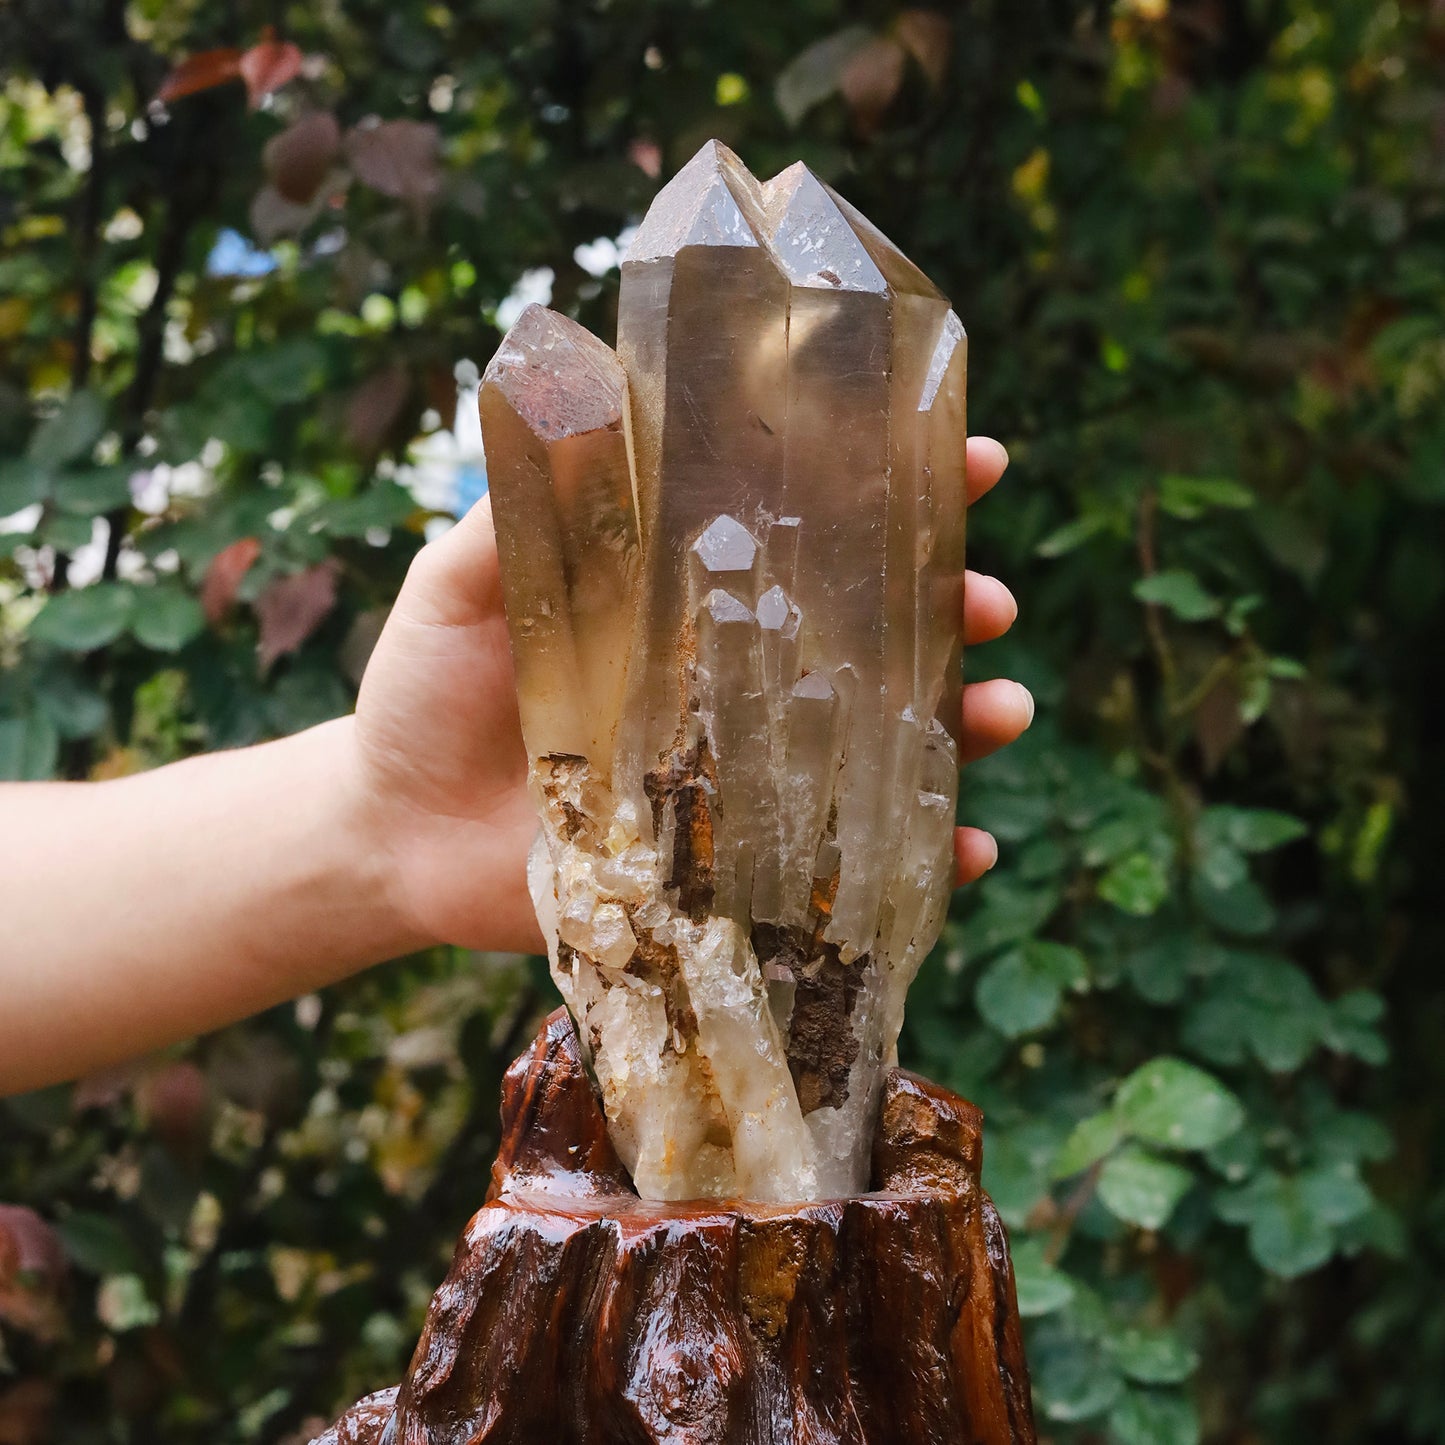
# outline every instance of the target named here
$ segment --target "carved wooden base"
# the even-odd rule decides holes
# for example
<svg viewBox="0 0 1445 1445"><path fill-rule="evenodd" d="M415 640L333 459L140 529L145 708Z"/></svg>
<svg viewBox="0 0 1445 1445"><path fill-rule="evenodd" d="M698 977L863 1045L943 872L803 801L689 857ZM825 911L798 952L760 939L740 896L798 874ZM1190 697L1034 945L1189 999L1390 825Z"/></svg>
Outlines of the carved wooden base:
<svg viewBox="0 0 1445 1445"><path fill-rule="evenodd" d="M640 1200L613 1150L567 1014L559 1009L508 1074L503 1089L503 1139L486 1204L464 1231L403 1383L355 1405L316 1445L844 1445L1030 1445L1035 1436L1005 1231L979 1182L981 1116L970 1103L900 1070L886 1084L873 1160L874 1194L801 1206L705 1201L673 1205Z"/></svg>

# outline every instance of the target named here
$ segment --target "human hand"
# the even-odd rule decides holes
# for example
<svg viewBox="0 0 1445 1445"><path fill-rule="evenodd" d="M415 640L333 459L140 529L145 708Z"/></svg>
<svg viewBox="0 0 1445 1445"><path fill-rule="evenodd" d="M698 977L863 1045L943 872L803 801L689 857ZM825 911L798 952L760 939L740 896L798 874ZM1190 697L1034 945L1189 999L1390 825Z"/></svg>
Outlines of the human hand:
<svg viewBox="0 0 1445 1445"><path fill-rule="evenodd" d="M485 949L537 951L543 944L526 885L526 859L538 822L526 786L526 770L489 498L482 500L456 527L418 554L365 673L353 729L354 769L372 846L386 850L398 905L418 939ZM1015 739L1033 720L1033 699L1021 685L1002 679L964 686L961 762L972 761ZM1010 591L994 577L967 573L963 630L966 647L993 640L1009 629L1018 609ZM968 442L967 485L970 505L996 485L1008 463L1004 447L987 437ZM997 845L986 831L964 827L955 834L959 884L972 881L994 866Z"/></svg>

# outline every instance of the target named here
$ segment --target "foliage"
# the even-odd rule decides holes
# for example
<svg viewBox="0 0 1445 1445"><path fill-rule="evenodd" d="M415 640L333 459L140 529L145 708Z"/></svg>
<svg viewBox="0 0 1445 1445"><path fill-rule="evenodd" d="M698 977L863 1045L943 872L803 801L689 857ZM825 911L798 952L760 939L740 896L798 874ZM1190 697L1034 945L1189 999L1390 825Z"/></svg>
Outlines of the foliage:
<svg viewBox="0 0 1445 1445"><path fill-rule="evenodd" d="M0 775L104 777L302 727L346 708L372 637L429 517L404 466L417 433L452 415L455 361L491 354L499 309L525 274L550 269L553 302L608 336L617 277L594 259L706 135L728 139L761 175L801 155L872 215L954 296L971 333L975 424L1009 444L1014 472L970 527L974 565L1004 575L1025 604L1014 638L970 656L970 673L1022 676L1041 704L1029 738L969 771L964 812L1001 838L1001 864L961 902L911 1004L905 1057L987 1109L986 1179L1012 1231L1041 1421L1050 1439L1144 1443L1445 1438L1442 1125L1437 913L1423 894L1443 849L1441 779L1426 750L1439 717L1445 432L1439 7L1349 0L976 0L956 9L671 0L320 7L13 0L0 17ZM483 1192L499 1073L546 998L537 965L439 956L413 960L104 1079L11 1102L0 1117L0 1441L273 1440L397 1375L455 1232Z"/></svg>

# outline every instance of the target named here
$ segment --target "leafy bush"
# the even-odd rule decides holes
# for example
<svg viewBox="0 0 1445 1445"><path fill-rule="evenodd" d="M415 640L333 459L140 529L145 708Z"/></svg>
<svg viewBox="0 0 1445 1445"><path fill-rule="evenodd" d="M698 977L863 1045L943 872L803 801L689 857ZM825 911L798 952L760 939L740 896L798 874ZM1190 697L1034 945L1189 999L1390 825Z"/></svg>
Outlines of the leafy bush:
<svg viewBox="0 0 1445 1445"><path fill-rule="evenodd" d="M1000 836L1001 864L965 896L915 990L904 1055L987 1109L986 1180L1012 1230L1041 1423L1049 1439L1143 1442L1445 1439L1441 1065L1437 911L1424 893L1444 848L1441 770L1427 759L1439 721L1445 432L1439 7L1346 0L977 0L957 10L668 1L311 7L16 0L0 16L0 565L0 777L104 777L302 727L347 708L368 646L437 502L406 468L420 450L445 474L457 359L489 356L521 278L606 336L617 285L606 245L706 135L727 138L762 175L801 155L879 221L955 298L971 333L975 424L1009 444L1014 472L970 528L974 564L1006 577L1025 606L1012 638L969 657L970 674L1021 676L1041 703L1033 733L968 774L964 812ZM6 1104L0 1127L0 1442L297 1439L333 1407L398 1376L455 1232L484 1191L500 1072L550 997L538 964L440 954L408 961L130 1069Z"/></svg>

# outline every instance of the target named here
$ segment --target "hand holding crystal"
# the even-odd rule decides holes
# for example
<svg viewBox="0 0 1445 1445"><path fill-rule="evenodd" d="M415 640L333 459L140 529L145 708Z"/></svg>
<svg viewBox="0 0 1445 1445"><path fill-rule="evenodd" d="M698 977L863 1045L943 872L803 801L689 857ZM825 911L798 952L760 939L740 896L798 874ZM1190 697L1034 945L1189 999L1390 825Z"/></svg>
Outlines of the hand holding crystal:
<svg viewBox="0 0 1445 1445"><path fill-rule="evenodd" d="M417 936L482 949L537 950L542 941L526 886L526 858L537 829L536 810L526 790L526 768L503 605L490 501L485 498L452 530L419 553L368 666L357 710L354 747L368 811L389 854L402 906L410 913ZM1019 737L1033 718L1033 699L1018 682L995 680L963 687L960 761L975 761ZM969 570L964 593L963 638L968 647L994 640L1008 630L1018 610L1010 590L996 578ZM977 435L967 442L967 488L970 505L996 486L1009 461L999 442ZM997 860L996 843L984 830L961 826L955 835L959 885L975 881Z"/></svg>

